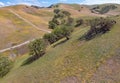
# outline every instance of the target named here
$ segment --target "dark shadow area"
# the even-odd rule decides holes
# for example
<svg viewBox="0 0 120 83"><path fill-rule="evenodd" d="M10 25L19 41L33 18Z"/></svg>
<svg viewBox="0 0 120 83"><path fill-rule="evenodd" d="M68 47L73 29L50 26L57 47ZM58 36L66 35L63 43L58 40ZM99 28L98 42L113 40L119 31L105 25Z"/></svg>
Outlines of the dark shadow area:
<svg viewBox="0 0 120 83"><path fill-rule="evenodd" d="M89 29L87 33L85 33L83 36L80 37L79 40L87 40L87 41L99 36L101 36L102 34L104 34L110 31L113 25L116 24L116 21L113 20L112 21L105 21L105 20L102 21L100 23L97 23L97 24L93 23L93 25L92 24L90 30ZM93 26L94 25L94 26Z"/></svg>
<svg viewBox="0 0 120 83"><path fill-rule="evenodd" d="M66 40L61 41L58 43L52 46L53 48L57 46L66 42L67 40L68 42L68 39L64 39Z"/></svg>
<svg viewBox="0 0 120 83"><path fill-rule="evenodd" d="M84 35L79 38L78 39L78 40L83 41L83 40L88 41L93 39L97 37L99 37L103 34L106 34L104 33L98 33L100 34L95 34L91 36L91 35L84 34Z"/></svg>
<svg viewBox="0 0 120 83"><path fill-rule="evenodd" d="M25 60L21 66L28 65L37 60L45 54L46 53L42 53L42 54L38 56L36 55L32 56Z"/></svg>

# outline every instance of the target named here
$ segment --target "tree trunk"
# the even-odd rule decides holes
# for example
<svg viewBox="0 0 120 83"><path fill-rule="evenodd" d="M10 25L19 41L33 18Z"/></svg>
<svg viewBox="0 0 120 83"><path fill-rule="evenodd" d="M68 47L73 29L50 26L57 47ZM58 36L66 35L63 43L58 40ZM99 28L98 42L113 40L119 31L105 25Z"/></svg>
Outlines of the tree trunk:
<svg viewBox="0 0 120 83"><path fill-rule="evenodd" d="M67 35L66 38L68 41L70 39Z"/></svg>

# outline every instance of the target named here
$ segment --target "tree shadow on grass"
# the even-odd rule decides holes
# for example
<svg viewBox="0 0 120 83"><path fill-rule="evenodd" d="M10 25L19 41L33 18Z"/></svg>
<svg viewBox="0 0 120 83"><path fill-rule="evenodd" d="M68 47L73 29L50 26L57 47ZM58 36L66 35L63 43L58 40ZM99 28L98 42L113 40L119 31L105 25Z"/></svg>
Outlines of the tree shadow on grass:
<svg viewBox="0 0 120 83"><path fill-rule="evenodd" d="M60 42L55 44L55 45L52 46L53 48L66 42L67 41L69 40L66 39L61 41Z"/></svg>
<svg viewBox="0 0 120 83"><path fill-rule="evenodd" d="M21 66L28 65L32 63L37 60L45 54L44 52L43 54L42 54L38 56L34 55L35 56L31 56L23 62Z"/></svg>
<svg viewBox="0 0 120 83"><path fill-rule="evenodd" d="M78 39L78 40L82 41L84 41L82 40L89 41L95 38L102 36L102 35L106 33L102 33L91 35L90 35L86 33L79 38Z"/></svg>

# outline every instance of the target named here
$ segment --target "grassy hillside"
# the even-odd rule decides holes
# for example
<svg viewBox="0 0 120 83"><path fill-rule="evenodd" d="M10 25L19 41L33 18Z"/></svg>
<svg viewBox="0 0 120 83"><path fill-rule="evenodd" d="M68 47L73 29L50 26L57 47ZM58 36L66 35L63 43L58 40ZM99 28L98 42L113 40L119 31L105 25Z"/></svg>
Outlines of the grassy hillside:
<svg viewBox="0 0 120 83"><path fill-rule="evenodd" d="M45 33L47 32L39 31L34 27L30 25L31 24L25 22L25 21L21 19L17 16L11 12L9 11L11 10L18 14L22 17L26 19L32 23L33 24L40 28L47 30L49 30L47 26L48 26L48 21L51 19L52 15L53 15L51 10L49 11L48 9L42 10L44 9L36 9L28 6L20 5L16 5L18 6L13 6L2 8L0 8L0 37L1 41L0 42L1 46L0 44L0 49L6 48L16 44L22 43L22 42L33 39L33 38L42 37L44 33Z"/></svg>
<svg viewBox="0 0 120 83"><path fill-rule="evenodd" d="M31 6L21 5L14 5L16 6L11 6L0 8L0 36L1 40L0 42L1 46L0 44L0 49L7 48L7 47L11 47L13 45L19 44L25 41L30 40L34 38L41 37L46 32L40 31L39 31L34 27L30 25L30 24L26 22L22 19L21 19L13 13L9 11L11 11L11 10L19 15L30 22L35 25L39 28L41 28L47 30L51 30L49 29L48 28L48 22L52 19L53 15L53 10L55 9L54 7L50 8L36 8ZM91 13L91 10L90 12L89 8L81 6L77 4L57 4L59 5L58 8L66 10L70 12L72 16L72 17L79 18L77 17L96 16L100 16L102 15Z"/></svg>
<svg viewBox="0 0 120 83"><path fill-rule="evenodd" d="M47 53L42 57L36 61L32 63L27 65L21 66L24 61L28 58L28 55L27 54L21 57L18 57L15 62L14 67L4 78L0 80L1 83L48 83L119 83L120 81L120 74L119 69L120 71L119 61L120 55L119 51L120 47L120 32L119 28L120 24L120 20L119 22L120 17L112 17L117 20L117 24L107 33L97 37L89 41L82 41L78 39L81 37L87 30L88 32L89 27L85 27L83 26L79 28L77 28L71 36L71 38L69 41L65 41L65 39L63 39L55 43L47 48ZM114 68L111 67L112 63L114 66ZM114 64L117 63L117 65ZM100 71L101 73L98 72ZM104 68L104 72L103 70Z"/></svg>

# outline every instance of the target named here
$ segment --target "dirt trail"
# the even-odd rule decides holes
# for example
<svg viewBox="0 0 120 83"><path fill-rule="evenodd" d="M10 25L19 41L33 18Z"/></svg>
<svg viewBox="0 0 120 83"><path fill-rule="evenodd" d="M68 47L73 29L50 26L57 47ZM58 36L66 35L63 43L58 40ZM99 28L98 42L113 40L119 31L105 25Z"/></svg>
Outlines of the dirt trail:
<svg viewBox="0 0 120 83"><path fill-rule="evenodd" d="M16 47L20 47L29 43L31 42L29 41L27 41L18 45L14 46L4 49L0 50L0 53L13 49L18 48ZM32 41L32 40L31 39L31 41Z"/></svg>
<svg viewBox="0 0 120 83"><path fill-rule="evenodd" d="M49 33L51 33L51 31L43 29L40 28L35 25L29 21L18 14L12 10L9 10L10 12L17 16L17 17L21 19L32 26L38 30L43 31ZM8 48L2 49L1 48L0 53L13 49L20 47L29 43L31 43L29 42L35 40L34 38L33 40L29 40L22 43Z"/></svg>
<svg viewBox="0 0 120 83"><path fill-rule="evenodd" d="M12 10L8 10L19 18L21 19L32 26L38 30L44 31L45 32L50 33L51 31L43 29L40 28L35 25L31 22L21 16Z"/></svg>

